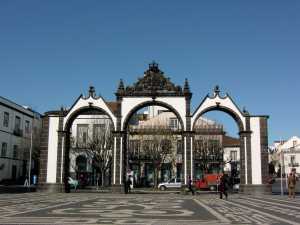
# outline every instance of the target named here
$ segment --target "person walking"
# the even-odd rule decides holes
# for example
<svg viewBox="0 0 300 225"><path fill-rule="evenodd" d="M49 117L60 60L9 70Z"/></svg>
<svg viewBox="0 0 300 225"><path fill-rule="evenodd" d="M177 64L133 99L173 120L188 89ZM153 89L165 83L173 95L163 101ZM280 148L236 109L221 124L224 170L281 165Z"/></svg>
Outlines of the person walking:
<svg viewBox="0 0 300 225"><path fill-rule="evenodd" d="M125 194L126 194L130 193L131 189L131 178L132 177L128 176L125 182Z"/></svg>
<svg viewBox="0 0 300 225"><path fill-rule="evenodd" d="M194 191L192 186L192 182L193 183L191 178L189 175L188 180L188 192L189 192L193 193L191 194L194 195Z"/></svg>
<svg viewBox="0 0 300 225"><path fill-rule="evenodd" d="M223 175L222 174L220 178L219 191L220 195L220 199L223 199L223 194L224 194L226 201L228 197L227 188L228 190L228 183L227 176L228 175L224 174Z"/></svg>
<svg viewBox="0 0 300 225"><path fill-rule="evenodd" d="M296 180L295 170L291 170L293 171L289 174L288 180L288 184L289 198L295 198L295 192L296 184L297 178Z"/></svg>

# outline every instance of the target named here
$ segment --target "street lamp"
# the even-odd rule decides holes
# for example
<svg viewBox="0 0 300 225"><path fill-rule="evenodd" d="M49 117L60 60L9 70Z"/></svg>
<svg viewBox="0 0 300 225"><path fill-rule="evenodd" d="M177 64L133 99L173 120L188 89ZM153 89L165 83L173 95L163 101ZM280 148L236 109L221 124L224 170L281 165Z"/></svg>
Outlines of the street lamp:
<svg viewBox="0 0 300 225"><path fill-rule="evenodd" d="M38 117L36 113L34 112L33 111L33 116L31 128L30 143L29 159L28 177L28 184L30 187L31 183L31 174L32 158L33 142L33 137L34 123L35 119L39 118Z"/></svg>
<svg viewBox="0 0 300 225"><path fill-rule="evenodd" d="M283 176L284 162L284 153L282 148L281 151L281 166L282 164L281 168L280 172L281 170L281 179L280 177L281 183L281 194L283 197Z"/></svg>

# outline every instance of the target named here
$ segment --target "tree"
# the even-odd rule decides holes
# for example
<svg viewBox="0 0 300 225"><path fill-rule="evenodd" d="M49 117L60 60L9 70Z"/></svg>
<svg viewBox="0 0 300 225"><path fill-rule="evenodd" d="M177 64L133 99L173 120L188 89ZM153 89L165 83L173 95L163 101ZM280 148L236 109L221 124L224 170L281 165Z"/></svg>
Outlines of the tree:
<svg viewBox="0 0 300 225"><path fill-rule="evenodd" d="M208 172L211 168L218 166L220 170L220 167L223 166L223 149L219 140L209 136L207 137L202 137L199 139L195 139L194 142L194 158L200 161L201 169L203 174Z"/></svg>
<svg viewBox="0 0 300 225"><path fill-rule="evenodd" d="M87 156L87 158L92 159L93 165L99 173L101 177L101 185L104 186L105 180L105 176L111 167L112 160L112 156L113 142L114 138L112 132L112 125L111 121L107 119L104 124L100 124L95 121L94 120L92 124L94 125L93 135L83 135L80 133L76 135L79 137L85 137L81 140L75 140L75 148L72 148L73 152L76 153L83 154Z"/></svg>
<svg viewBox="0 0 300 225"><path fill-rule="evenodd" d="M152 125L150 126L145 126L137 131L133 132L132 136L136 135L137 140L141 143L140 146L140 151L138 152L139 156L134 155L134 152L129 152L129 157L134 158L138 157L152 163L154 170L154 176L153 180L154 182L154 186L156 189L158 185L159 173L164 163L171 163L173 166L175 161L176 164L176 151L172 151L176 148L172 146L176 144L178 134L170 129L164 125Z"/></svg>

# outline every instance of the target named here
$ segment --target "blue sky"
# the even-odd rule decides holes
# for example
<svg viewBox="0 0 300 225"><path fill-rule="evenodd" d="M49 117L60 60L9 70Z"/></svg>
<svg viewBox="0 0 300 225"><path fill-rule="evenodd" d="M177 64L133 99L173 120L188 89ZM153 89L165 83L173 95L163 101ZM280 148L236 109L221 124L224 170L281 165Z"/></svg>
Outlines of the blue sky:
<svg viewBox="0 0 300 225"><path fill-rule="evenodd" d="M89 85L94 85L99 93L107 100L115 100L114 93L120 78L124 79L125 84L131 84L146 70L149 62L156 60L164 72L177 84L183 84L185 77L189 79L193 94L192 105L194 110L210 90L218 83L222 90L229 93L240 107L245 106L251 114L270 114L269 127L269 142L299 134L300 96L299 88L300 78L300 1L221 1L77 1L28 1L1 0L0 5L0 95L23 105L29 105L41 113L64 106L70 106L81 93L86 93ZM236 133L234 122L229 117L213 113L212 117L226 124L230 133Z"/></svg>

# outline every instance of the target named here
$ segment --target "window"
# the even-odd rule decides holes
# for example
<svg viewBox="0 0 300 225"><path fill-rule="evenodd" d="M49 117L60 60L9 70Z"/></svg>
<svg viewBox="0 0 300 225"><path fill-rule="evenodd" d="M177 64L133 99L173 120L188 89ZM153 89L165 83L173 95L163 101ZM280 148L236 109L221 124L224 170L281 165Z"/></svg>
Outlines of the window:
<svg viewBox="0 0 300 225"><path fill-rule="evenodd" d="M177 140L177 154L182 154L183 153L183 149L182 142L181 140Z"/></svg>
<svg viewBox="0 0 300 225"><path fill-rule="evenodd" d="M230 159L233 161L237 161L237 151L230 151Z"/></svg>
<svg viewBox="0 0 300 225"><path fill-rule="evenodd" d="M15 145L13 147L13 158L16 159L18 158L18 147L19 146Z"/></svg>
<svg viewBox="0 0 300 225"><path fill-rule="evenodd" d="M177 118L170 118L169 121L169 128L172 129L177 129L178 127L178 122Z"/></svg>
<svg viewBox="0 0 300 225"><path fill-rule="evenodd" d="M291 155L290 158L290 162L293 166L295 163L295 155Z"/></svg>
<svg viewBox="0 0 300 225"><path fill-rule="evenodd" d="M104 131L105 133L105 124L94 124L93 127L93 135L94 139L99 138L101 138L101 136L103 133Z"/></svg>
<svg viewBox="0 0 300 225"><path fill-rule="evenodd" d="M25 131L27 134L30 133L30 122L26 120L25 123Z"/></svg>
<svg viewBox="0 0 300 225"><path fill-rule="evenodd" d="M151 140L144 140L142 144L143 150L146 155L149 153L152 148L153 141Z"/></svg>
<svg viewBox="0 0 300 225"><path fill-rule="evenodd" d="M9 113L8 112L4 112L3 125L4 127L8 127L9 125Z"/></svg>
<svg viewBox="0 0 300 225"><path fill-rule="evenodd" d="M30 149L26 148L25 147L23 154L23 158L24 160L29 159L29 155Z"/></svg>
<svg viewBox="0 0 300 225"><path fill-rule="evenodd" d="M6 157L7 151L7 143L6 142L2 142L1 155L1 157Z"/></svg>
<svg viewBox="0 0 300 225"><path fill-rule="evenodd" d="M82 147L83 147L87 144L88 138L88 125L86 124L80 124L78 125L77 126L77 144Z"/></svg>
<svg viewBox="0 0 300 225"><path fill-rule="evenodd" d="M87 166L87 158L85 156L81 155L79 155L76 159L76 168L78 172L86 172Z"/></svg>
<svg viewBox="0 0 300 225"><path fill-rule="evenodd" d="M295 148L297 144L297 140L294 140L293 143L293 147Z"/></svg>
<svg viewBox="0 0 300 225"><path fill-rule="evenodd" d="M138 140L130 140L129 145L129 152L132 157L138 157L139 155L139 151L140 141Z"/></svg>
<svg viewBox="0 0 300 225"><path fill-rule="evenodd" d="M15 129L16 131L20 130L21 124L21 118L18 116L16 116L15 119Z"/></svg>

